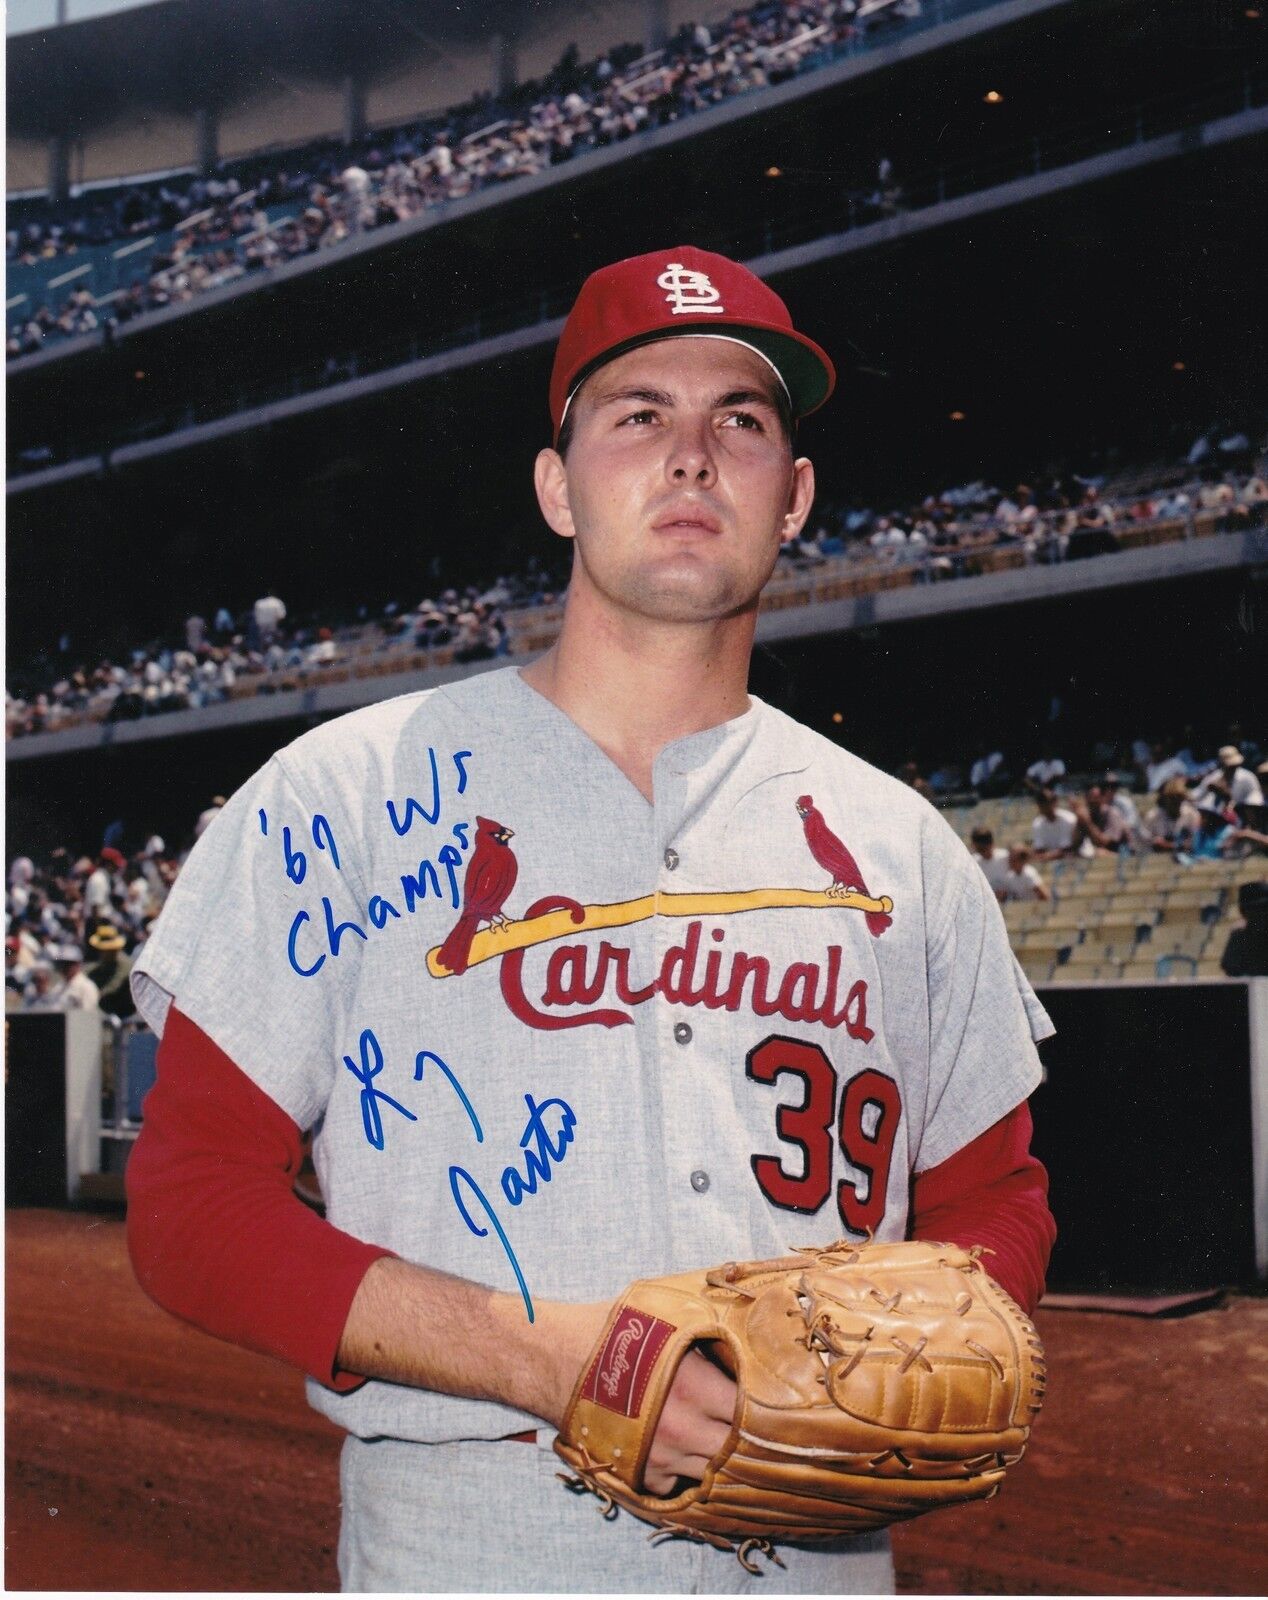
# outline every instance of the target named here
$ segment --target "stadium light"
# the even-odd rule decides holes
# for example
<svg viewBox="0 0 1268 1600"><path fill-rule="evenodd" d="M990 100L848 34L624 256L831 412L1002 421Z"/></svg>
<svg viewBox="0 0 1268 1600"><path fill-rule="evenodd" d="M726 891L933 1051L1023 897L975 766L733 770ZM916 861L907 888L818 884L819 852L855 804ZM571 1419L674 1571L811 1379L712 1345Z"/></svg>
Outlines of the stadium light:
<svg viewBox="0 0 1268 1600"><path fill-rule="evenodd" d="M764 175L768 178L775 179L782 176L782 169L777 166L773 165L766 169Z"/></svg>
<svg viewBox="0 0 1268 1600"><path fill-rule="evenodd" d="M834 711L832 714L832 720L834 724L841 724L843 721L843 713L840 711Z"/></svg>
<svg viewBox="0 0 1268 1600"><path fill-rule="evenodd" d="M998 90L992 89L987 91L983 98L986 103L994 105L1002 104L1004 97Z"/></svg>
<svg viewBox="0 0 1268 1600"><path fill-rule="evenodd" d="M966 420L966 414L961 410L956 409L949 412L949 420L956 422L961 422Z"/></svg>

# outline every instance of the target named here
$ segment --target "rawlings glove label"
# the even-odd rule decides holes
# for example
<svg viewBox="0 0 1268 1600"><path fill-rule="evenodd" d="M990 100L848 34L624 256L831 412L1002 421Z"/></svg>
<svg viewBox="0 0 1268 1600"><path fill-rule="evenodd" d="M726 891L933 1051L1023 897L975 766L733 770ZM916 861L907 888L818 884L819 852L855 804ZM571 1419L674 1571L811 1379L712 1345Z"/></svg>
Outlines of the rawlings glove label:
<svg viewBox="0 0 1268 1600"><path fill-rule="evenodd" d="M620 1415L631 1418L639 1415L647 1383L662 1347L675 1330L670 1324L625 1305L594 1360L582 1391L582 1397Z"/></svg>

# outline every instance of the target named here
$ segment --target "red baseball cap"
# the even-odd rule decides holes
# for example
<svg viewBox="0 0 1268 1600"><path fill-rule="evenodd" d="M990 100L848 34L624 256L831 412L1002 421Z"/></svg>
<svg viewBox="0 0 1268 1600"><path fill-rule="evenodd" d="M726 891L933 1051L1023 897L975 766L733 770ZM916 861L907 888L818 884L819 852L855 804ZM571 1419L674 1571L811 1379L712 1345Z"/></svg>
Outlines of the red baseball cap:
<svg viewBox="0 0 1268 1600"><path fill-rule="evenodd" d="M836 375L830 358L814 341L795 330L785 302L767 285L745 267L721 255L686 245L625 259L596 271L586 279L567 319L556 350L549 391L552 424L556 441L570 400L587 376L606 362L642 344L680 335L708 336L732 340L753 350L774 368L788 394L794 416L801 417L822 406L834 388Z"/></svg>

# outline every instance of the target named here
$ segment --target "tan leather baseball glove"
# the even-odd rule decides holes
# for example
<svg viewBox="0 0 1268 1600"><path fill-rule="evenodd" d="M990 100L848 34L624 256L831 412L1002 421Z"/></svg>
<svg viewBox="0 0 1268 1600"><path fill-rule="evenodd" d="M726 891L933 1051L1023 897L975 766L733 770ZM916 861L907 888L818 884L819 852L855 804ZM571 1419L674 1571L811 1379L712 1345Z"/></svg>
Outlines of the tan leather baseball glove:
<svg viewBox="0 0 1268 1600"><path fill-rule="evenodd" d="M577 1383L554 1447L572 1470L560 1476L571 1489L598 1494L605 1516L621 1506L672 1536L694 1537L733 1550L751 1572L757 1549L779 1562L772 1541L811 1541L857 1534L943 1506L992 1496L1023 1451L1046 1384L1042 1347L1031 1322L979 1264L976 1251L934 1243L856 1244L846 1241L775 1260L737 1264L634 1283L617 1301L594 1353ZM667 1499L644 1493L641 1477L660 1413L684 1353L703 1341L734 1377L739 1392L731 1433L700 1482Z"/></svg>

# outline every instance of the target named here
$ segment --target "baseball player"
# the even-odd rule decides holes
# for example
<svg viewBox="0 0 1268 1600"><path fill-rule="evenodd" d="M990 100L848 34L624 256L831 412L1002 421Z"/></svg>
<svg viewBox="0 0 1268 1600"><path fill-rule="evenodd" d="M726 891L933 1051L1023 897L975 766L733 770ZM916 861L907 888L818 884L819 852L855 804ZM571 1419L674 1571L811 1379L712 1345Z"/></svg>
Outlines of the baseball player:
<svg viewBox="0 0 1268 1600"><path fill-rule="evenodd" d="M588 278L565 325L549 385L554 445L538 454L534 478L543 517L574 551L559 641L541 658L372 706L322 725L278 753L233 796L191 854L132 977L138 1007L161 1037L158 1078L129 1170L129 1243L139 1280L161 1304L216 1334L289 1361L308 1373L311 1403L345 1429L340 1575L348 1590L880 1592L894 1582L885 1534L793 1547L754 1577L723 1550L688 1542L649 1543L646 1524L563 1489L550 1443L614 1299L632 1279L784 1252L792 1245L915 1235L989 1247L992 1273L1023 1307L1038 1300L1053 1230L1026 1107L1050 1025L1011 954L991 889L951 830L919 795L746 693L758 598L783 542L798 537L814 498L813 466L795 451L796 422L831 394L834 368L767 285L725 257L684 246L615 263ZM679 1366L647 1458L644 1486L654 1494L700 1476L728 1433L737 1391L728 1374L694 1350ZM292 1195L303 1130L312 1128L325 1220Z"/></svg>

